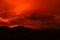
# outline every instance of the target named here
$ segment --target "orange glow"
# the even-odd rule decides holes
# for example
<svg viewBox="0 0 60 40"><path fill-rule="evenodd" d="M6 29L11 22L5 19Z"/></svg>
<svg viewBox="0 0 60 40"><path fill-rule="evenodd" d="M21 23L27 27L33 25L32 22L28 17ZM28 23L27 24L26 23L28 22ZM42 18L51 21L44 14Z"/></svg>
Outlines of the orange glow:
<svg viewBox="0 0 60 40"><path fill-rule="evenodd" d="M54 23L56 26L58 23L60 23L60 0L2 0L0 1L0 20L1 21L0 24L2 27L3 25L6 26L6 25L11 28L14 27L15 25L18 25L18 26L23 26L28 28L33 28L33 29L41 29L41 28L53 28L53 29L58 29L58 27L52 27L53 26L49 27L51 25ZM34 18L39 18L36 20ZM34 16L34 18L32 16ZM55 17L53 18L53 17ZM53 20L53 19L55 19ZM45 17L46 17L46 18ZM49 18L48 18L49 17ZM29 18L30 18L30 19ZM44 18L45 18L45 19ZM33 20L32 19L33 19ZM49 26L48 25L49 25ZM59 26L60 26L60 25ZM60 29L60 28L59 29Z"/></svg>

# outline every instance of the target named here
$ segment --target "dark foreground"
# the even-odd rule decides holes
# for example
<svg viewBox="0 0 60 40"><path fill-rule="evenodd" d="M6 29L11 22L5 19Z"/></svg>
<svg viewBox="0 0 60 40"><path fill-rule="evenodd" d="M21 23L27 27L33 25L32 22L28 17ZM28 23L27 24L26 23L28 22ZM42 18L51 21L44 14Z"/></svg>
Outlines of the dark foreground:
<svg viewBox="0 0 60 40"><path fill-rule="evenodd" d="M17 39L22 40L43 40L50 39L50 40L54 39L58 40L60 37L60 30L53 30L51 29L47 30L49 29L41 30L36 30L25 28L21 26L22 27L18 27L12 28L11 29L7 27L0 27L0 39L9 40L13 40L11 39L15 40L19 40Z"/></svg>

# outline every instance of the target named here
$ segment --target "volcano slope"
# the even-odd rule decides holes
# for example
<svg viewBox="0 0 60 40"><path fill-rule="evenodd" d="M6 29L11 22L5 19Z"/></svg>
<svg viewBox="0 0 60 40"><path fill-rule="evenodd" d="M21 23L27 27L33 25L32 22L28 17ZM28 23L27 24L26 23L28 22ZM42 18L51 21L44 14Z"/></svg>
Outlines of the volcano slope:
<svg viewBox="0 0 60 40"><path fill-rule="evenodd" d="M60 0L0 0L0 26L7 26L11 28L17 26L23 26L28 28L37 29L47 29L45 28L52 29L60 29Z"/></svg>

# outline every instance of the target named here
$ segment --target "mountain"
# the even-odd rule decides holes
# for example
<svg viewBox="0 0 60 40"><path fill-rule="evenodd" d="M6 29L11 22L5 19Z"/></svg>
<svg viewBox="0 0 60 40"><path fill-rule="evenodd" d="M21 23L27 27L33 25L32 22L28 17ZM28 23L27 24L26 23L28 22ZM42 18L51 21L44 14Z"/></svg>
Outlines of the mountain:
<svg viewBox="0 0 60 40"><path fill-rule="evenodd" d="M9 28L5 26L1 27L0 28L0 39L8 39L9 40L13 38L13 40L16 40L14 39L19 40L17 39L27 40L31 39L32 40L36 40L40 39L38 40L43 39L41 40L46 39L50 37L52 38L53 37L55 38L53 39L58 38L60 37L59 33L60 35L60 31L58 30L47 30L49 29L43 30L38 30L27 28L20 26L15 27L13 28Z"/></svg>

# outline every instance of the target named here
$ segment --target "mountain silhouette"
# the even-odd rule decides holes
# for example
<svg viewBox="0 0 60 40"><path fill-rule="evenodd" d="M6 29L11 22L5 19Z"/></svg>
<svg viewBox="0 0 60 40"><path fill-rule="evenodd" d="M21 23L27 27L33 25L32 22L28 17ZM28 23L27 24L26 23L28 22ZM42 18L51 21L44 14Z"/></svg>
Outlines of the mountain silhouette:
<svg viewBox="0 0 60 40"><path fill-rule="evenodd" d="M43 40L45 38L46 39L48 39L46 38L51 36L51 38L54 37L58 37L58 35L60 38L60 36L59 36L60 32L59 30L47 30L49 29L43 30L37 30L24 27L20 26L15 27L11 28L6 27L8 26L2 26L4 27L0 27L0 38L3 39L1 38L5 39L9 39L8 40L13 38L13 40L17 39L15 40L20 39L25 40L29 39L27 40L31 39L36 40L40 39L38 40L42 39Z"/></svg>

